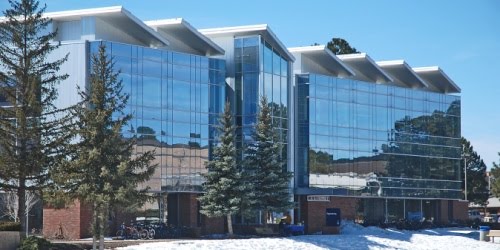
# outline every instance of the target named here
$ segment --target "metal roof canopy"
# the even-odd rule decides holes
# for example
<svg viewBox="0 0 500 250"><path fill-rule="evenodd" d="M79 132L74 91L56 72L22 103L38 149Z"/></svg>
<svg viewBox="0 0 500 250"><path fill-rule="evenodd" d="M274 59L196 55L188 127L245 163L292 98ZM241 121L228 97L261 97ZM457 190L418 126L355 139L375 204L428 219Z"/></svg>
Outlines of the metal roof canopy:
<svg viewBox="0 0 500 250"><path fill-rule="evenodd" d="M169 45L169 41L163 37L146 25L139 19L133 15L127 10L121 6L115 6L111 7L97 8L87 9L45 13L44 16L55 21L74 21L79 20L83 17L96 17L108 23L117 29L120 30L141 42L150 46L161 47Z"/></svg>
<svg viewBox="0 0 500 250"><path fill-rule="evenodd" d="M370 82L381 83L389 83L394 80L385 72L365 53L357 53L355 54L348 54L338 55L336 56L353 69L356 74L353 79Z"/></svg>
<svg viewBox="0 0 500 250"><path fill-rule="evenodd" d="M302 56L306 57L312 61L315 62L330 73L335 76L346 76L344 77L354 76L355 74L346 64L339 59L324 45L319 45L317 46L309 46L289 48L287 49L293 54L302 54ZM302 60L301 64L307 63L307 61Z"/></svg>
<svg viewBox="0 0 500 250"><path fill-rule="evenodd" d="M198 54L206 56L218 55L222 55L226 52L211 40L202 34L182 18L176 18L174 19L167 19L150 21L146 21L145 24L151 27L164 37L170 41L170 47L175 50L176 49L192 51L196 51Z"/></svg>
<svg viewBox="0 0 500 250"><path fill-rule="evenodd" d="M277 37L267 24L261 24L257 25L240 26L230 27L217 28L205 29L200 29L199 32L208 37L212 37L243 36L260 35L275 48L277 49L279 53L283 56L289 61L295 61L294 57Z"/></svg>
<svg viewBox="0 0 500 250"><path fill-rule="evenodd" d="M457 86L451 78L450 78L437 66L432 66L430 67L423 67L413 68L414 72L423 79L429 84L429 89L434 91L438 91L444 93L460 93L461 91L460 87Z"/></svg>
<svg viewBox="0 0 500 250"><path fill-rule="evenodd" d="M428 84L413 71L404 60L394 60L390 61L380 61L375 63L379 66L385 71L391 75L395 83L398 85L415 89L423 88L427 88Z"/></svg>

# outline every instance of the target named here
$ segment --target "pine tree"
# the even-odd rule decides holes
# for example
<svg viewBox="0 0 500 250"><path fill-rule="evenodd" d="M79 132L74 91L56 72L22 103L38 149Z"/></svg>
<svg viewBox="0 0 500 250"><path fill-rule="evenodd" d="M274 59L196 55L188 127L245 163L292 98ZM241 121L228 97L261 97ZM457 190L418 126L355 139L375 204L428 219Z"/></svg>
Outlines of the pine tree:
<svg viewBox="0 0 500 250"><path fill-rule="evenodd" d="M56 32L46 32L51 20L42 17L45 7L39 8L39 2L34 0L9 1L11 7L3 12L5 17L0 23L0 161L0 189L13 191L17 191L18 203L18 212L21 224L21 231L26 231L25 210L26 193L40 190L47 184L49 168L55 164L62 155L65 144L69 141L70 134L66 126L70 123L69 112L54 105L54 101L57 97L57 84L69 76L57 73L60 67L67 59L67 55L59 60L49 61L46 57L58 47L50 41L56 36Z"/></svg>
<svg viewBox="0 0 500 250"><path fill-rule="evenodd" d="M200 212L210 217L217 217L226 216L228 224L229 237L233 235L232 220L231 216L239 212L243 193L245 189L241 177L241 169L238 167L236 157L236 150L234 142L235 138L235 128L230 106L229 102L226 102L224 112L219 121L220 125L218 127L220 144L214 148L211 160L207 163L208 173L204 176L206 180L203 185L204 195L199 198L201 205L201 210Z"/></svg>
<svg viewBox="0 0 500 250"><path fill-rule="evenodd" d="M250 182L253 191L253 195L252 199L249 203L254 210L262 210L266 218L271 211L281 212L293 207L293 203L289 200L291 199L289 185L292 174L283 170L280 160L280 144L276 132L273 128L273 124L271 114L271 108L265 95L260 99L260 110L258 116L258 121L255 126L255 131L252 137L252 141L245 151L245 179ZM267 219L264 219L264 225L267 226Z"/></svg>
<svg viewBox="0 0 500 250"><path fill-rule="evenodd" d="M493 196L497 198L500 198L500 162L498 163L493 162L493 166L491 169L491 176L492 174L491 183L491 191ZM498 154L500 158L500 153L498 153Z"/></svg>
<svg viewBox="0 0 500 250"><path fill-rule="evenodd" d="M463 137L462 137L461 141L466 158L467 184L467 198L469 201L482 206L486 205L489 195L488 188L488 184L486 180L486 166L481 158L474 149L470 142ZM461 173L464 173L463 167L461 167Z"/></svg>
<svg viewBox="0 0 500 250"><path fill-rule="evenodd" d="M150 164L154 157L154 152L148 151L141 154L132 156L135 140L124 138L121 133L122 128L130 121L132 115L123 113L129 95L122 94L122 81L118 79L118 73L113 71L113 59L107 57L105 45L101 43L97 54L92 55L90 81L88 89L79 92L83 102L75 110L75 114L79 122L77 130L78 142L73 145L73 153L70 160L64 164L54 173L53 178L60 189L54 193L65 196L72 200L77 199L92 206L93 214L92 228L95 250L95 241L99 237L100 249L103 249L103 242L109 211L113 208L121 207L142 203L148 199L147 188L139 189L137 185L148 180L153 173L156 166Z"/></svg>
<svg viewBox="0 0 500 250"><path fill-rule="evenodd" d="M332 38L332 40L331 41L327 43L327 48L329 49L336 55L346 54L359 53L356 49L356 48L350 46L350 44L345 40L341 38Z"/></svg>

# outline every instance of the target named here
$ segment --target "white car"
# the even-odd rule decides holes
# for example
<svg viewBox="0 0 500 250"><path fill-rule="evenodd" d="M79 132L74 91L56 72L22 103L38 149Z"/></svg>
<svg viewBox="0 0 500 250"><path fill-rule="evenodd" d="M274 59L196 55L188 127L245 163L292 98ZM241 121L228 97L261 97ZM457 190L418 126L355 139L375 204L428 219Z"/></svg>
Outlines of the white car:
<svg viewBox="0 0 500 250"><path fill-rule="evenodd" d="M485 222L497 222L498 220L498 215L496 214L490 214L492 215L485 216L483 220Z"/></svg>

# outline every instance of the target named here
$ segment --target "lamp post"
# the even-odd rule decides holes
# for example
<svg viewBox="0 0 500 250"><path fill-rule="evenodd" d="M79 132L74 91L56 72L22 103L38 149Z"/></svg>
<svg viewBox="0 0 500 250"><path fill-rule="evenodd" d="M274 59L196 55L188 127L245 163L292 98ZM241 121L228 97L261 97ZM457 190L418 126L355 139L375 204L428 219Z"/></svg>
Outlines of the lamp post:
<svg viewBox="0 0 500 250"><path fill-rule="evenodd" d="M467 158L468 156L469 158L470 154L465 152L465 148L464 147L462 156L464 160L464 178L465 188L464 192L465 200L468 201L467 194Z"/></svg>

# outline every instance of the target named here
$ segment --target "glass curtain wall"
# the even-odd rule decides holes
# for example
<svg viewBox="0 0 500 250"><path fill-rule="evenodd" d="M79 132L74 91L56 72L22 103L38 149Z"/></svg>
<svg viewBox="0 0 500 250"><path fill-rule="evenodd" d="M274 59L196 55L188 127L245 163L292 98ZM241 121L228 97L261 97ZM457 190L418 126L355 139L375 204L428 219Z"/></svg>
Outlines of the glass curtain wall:
<svg viewBox="0 0 500 250"><path fill-rule="evenodd" d="M251 138L257 119L260 97L265 95L272 110L272 114L274 126L279 136L280 147L282 148L281 161L286 171L287 165L288 112L289 80L289 62L274 48L260 36L252 36L250 37L239 37L234 40L235 46L235 82L236 102L238 133L238 138L241 146L245 143L251 142Z"/></svg>
<svg viewBox="0 0 500 250"><path fill-rule="evenodd" d="M123 91L130 96L124 113L131 113L134 117L122 132L125 138L138 138L134 153L138 154L147 150L156 150L155 161L158 165L156 172L149 182L143 184L150 186L152 191L196 192L201 190L203 179L201 174L206 172L205 163L210 158L210 149L214 138L218 138L214 127L222 110L225 93L225 62L222 60L193 55L112 42L105 42L108 51L114 58L114 69L120 72L119 76L123 83ZM90 53L96 53L101 42L90 42Z"/></svg>
<svg viewBox="0 0 500 250"><path fill-rule="evenodd" d="M300 187L333 188L345 195L388 197L440 198L461 199L460 167L461 162L460 97L393 86L384 85L312 74L297 75L298 93L298 103L297 182Z"/></svg>

